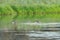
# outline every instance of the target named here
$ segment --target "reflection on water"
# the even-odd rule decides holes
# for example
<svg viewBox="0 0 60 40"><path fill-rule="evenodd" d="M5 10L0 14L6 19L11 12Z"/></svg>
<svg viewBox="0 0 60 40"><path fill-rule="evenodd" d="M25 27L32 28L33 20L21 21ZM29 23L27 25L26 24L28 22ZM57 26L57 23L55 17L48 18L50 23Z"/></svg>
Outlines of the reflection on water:
<svg viewBox="0 0 60 40"><path fill-rule="evenodd" d="M5 33L4 32L0 32L0 40L60 40L60 32L51 32L51 31L50 32L46 32L47 31L43 32L43 31L29 31L29 32L26 32L26 34L23 34L22 33L20 34L20 32L17 33L17 32L10 32L6 34L6 32ZM4 34L4 35L3 34ZM22 34L22 35L21 34Z"/></svg>
<svg viewBox="0 0 60 40"><path fill-rule="evenodd" d="M18 37L17 39L19 40L25 38L24 39L25 40L60 40L60 32L47 32L35 31L31 31L25 35L25 37L23 35L21 39L21 35L20 38L18 34L17 38ZM28 37L27 38L27 36L28 36Z"/></svg>
<svg viewBox="0 0 60 40"><path fill-rule="evenodd" d="M60 32L44 32L38 31L40 32L36 31L38 32L30 33L28 35L30 38L30 40L60 40Z"/></svg>

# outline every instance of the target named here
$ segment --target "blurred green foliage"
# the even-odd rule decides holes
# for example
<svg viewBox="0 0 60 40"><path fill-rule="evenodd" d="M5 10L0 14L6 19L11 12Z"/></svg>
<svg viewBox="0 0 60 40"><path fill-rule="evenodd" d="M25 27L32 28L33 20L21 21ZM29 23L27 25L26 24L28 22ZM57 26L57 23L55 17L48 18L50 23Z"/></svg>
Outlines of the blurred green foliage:
<svg viewBox="0 0 60 40"><path fill-rule="evenodd" d="M33 22L34 21L37 19L39 20L37 21L46 22L60 22L60 1L58 0L47 0L49 1L45 0L22 0L24 1L20 0L5 0L7 1L1 0L3 1L0 0L0 26L3 27L8 26L6 27L11 26L12 26L11 22L14 20L16 20L19 24L21 22L28 21L28 20ZM57 4L57 2L58 2L58 3Z"/></svg>

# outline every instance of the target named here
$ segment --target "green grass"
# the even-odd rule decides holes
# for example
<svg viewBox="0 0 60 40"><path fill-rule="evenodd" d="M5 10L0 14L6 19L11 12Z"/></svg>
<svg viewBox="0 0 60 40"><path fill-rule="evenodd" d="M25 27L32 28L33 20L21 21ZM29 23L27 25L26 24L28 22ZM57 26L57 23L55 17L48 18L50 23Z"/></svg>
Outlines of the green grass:
<svg viewBox="0 0 60 40"><path fill-rule="evenodd" d="M6 27L11 28L13 26L12 23L13 20L17 21L18 25L17 24L18 28L22 26L19 26L19 23L23 22L32 21L32 22L36 21L36 19L42 22L60 22L60 5L55 5L53 4L49 6L45 5L39 5L33 6L35 5L31 6L27 6L15 5L9 5L1 6L0 4L0 26L1 28ZM33 26L32 30L34 28ZM31 25L31 27L32 27L32 26Z"/></svg>

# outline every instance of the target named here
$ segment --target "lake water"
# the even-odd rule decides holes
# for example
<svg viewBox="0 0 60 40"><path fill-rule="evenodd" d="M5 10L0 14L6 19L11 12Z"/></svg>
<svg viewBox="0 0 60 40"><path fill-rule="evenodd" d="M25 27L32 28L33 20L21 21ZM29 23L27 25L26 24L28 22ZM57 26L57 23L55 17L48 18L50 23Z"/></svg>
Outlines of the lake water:
<svg viewBox="0 0 60 40"><path fill-rule="evenodd" d="M36 31L31 31L25 35L29 36L26 38L24 36L21 38L22 37L18 35L17 37L19 37L15 40L19 40L24 38L24 40L60 40L60 32L48 32Z"/></svg>
<svg viewBox="0 0 60 40"><path fill-rule="evenodd" d="M7 32L9 33L2 31L4 32L0 31L0 40L60 40L60 31L55 31L57 32L53 31L29 31L24 34L23 35L24 31L23 33L17 32L19 33L15 32ZM21 34L22 34L22 35L21 36Z"/></svg>

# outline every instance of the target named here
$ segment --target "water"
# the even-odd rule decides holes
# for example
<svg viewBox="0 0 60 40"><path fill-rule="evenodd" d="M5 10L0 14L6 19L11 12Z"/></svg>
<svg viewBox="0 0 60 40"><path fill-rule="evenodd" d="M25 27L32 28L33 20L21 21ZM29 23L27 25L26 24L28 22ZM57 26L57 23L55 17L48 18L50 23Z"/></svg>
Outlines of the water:
<svg viewBox="0 0 60 40"><path fill-rule="evenodd" d="M60 27L60 23L43 23L33 22L35 23L29 22L31 23L28 22L26 23L22 23L20 24L27 25L35 25L36 26L37 25L45 27L51 26L50 27L54 26L55 27Z"/></svg>
<svg viewBox="0 0 60 40"><path fill-rule="evenodd" d="M48 32L44 31L46 32L40 31L30 31L28 32L24 35L17 34L19 35L16 36L16 40L60 40L60 32Z"/></svg>
<svg viewBox="0 0 60 40"><path fill-rule="evenodd" d="M41 31L28 31L30 32L26 32L26 34L21 35L19 31L19 33L14 32L8 33L7 34L3 32L0 32L0 40L7 40L5 39L10 40L60 40L60 32L56 32L50 31L51 32L43 31L45 32ZM7 35L7 36L6 37L6 35Z"/></svg>
<svg viewBox="0 0 60 40"><path fill-rule="evenodd" d="M29 40L60 40L60 32L44 32L39 31L35 32L27 34L29 36Z"/></svg>
<svg viewBox="0 0 60 40"><path fill-rule="evenodd" d="M55 30L55 31L28 31L24 34L24 32L19 32L18 34L17 32L10 32L6 34L6 33L4 33L4 31L2 32L2 31L0 31L0 40L60 40L60 28L59 28L60 27L60 23L21 23L22 25L34 25L35 26L35 25L43 26L44 25L44 28L42 28L42 30L44 29L45 30L47 29L47 30ZM52 28L47 28L50 27L50 24ZM53 28L57 26L58 28ZM47 26L49 26L47 27ZM26 26L27 27L27 26ZM33 27L33 26L32 26ZM24 27L23 27L24 28ZM56 31L57 30L57 31ZM58 31L59 30L59 31ZM21 35L22 34L22 35Z"/></svg>

